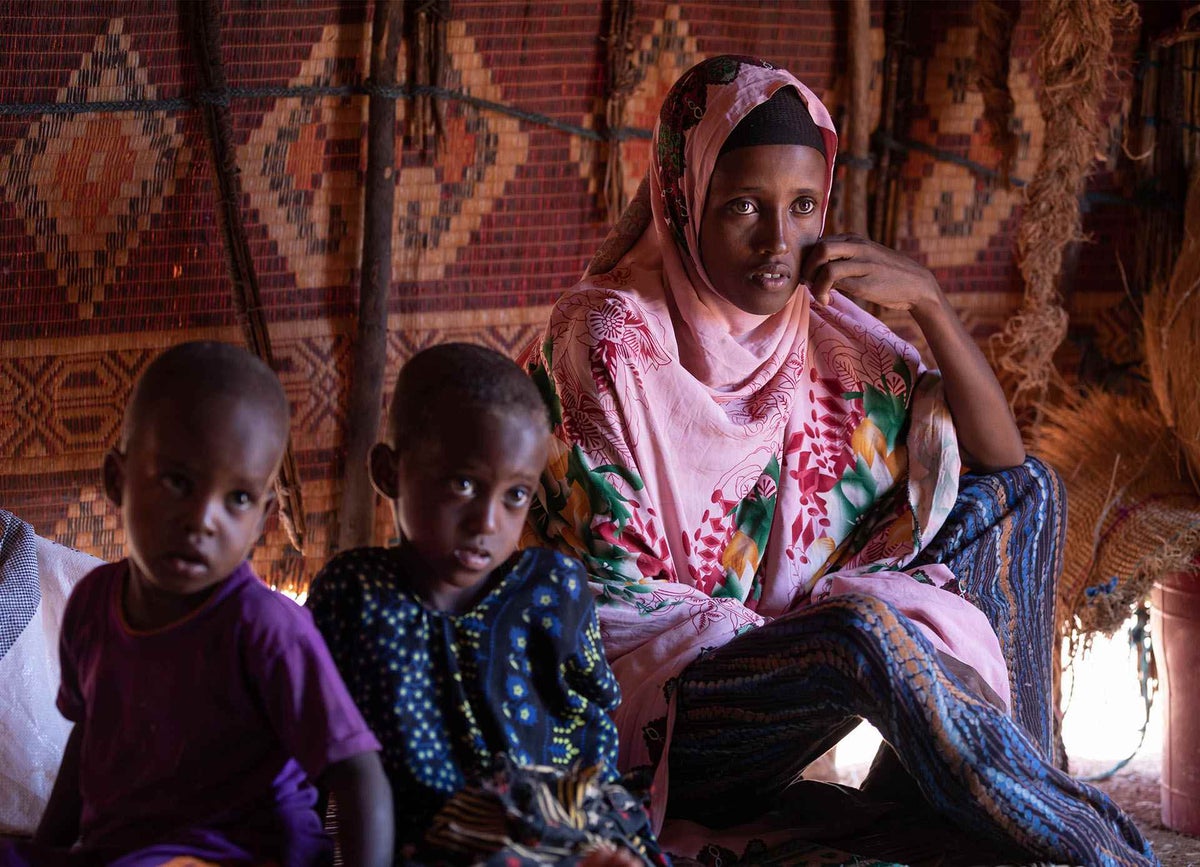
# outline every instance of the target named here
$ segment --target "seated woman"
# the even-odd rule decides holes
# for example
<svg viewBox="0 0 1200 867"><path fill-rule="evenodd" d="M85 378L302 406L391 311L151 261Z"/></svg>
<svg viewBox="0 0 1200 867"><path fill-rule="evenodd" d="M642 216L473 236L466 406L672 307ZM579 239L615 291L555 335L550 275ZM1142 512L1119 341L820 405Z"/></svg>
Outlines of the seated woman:
<svg viewBox="0 0 1200 867"><path fill-rule="evenodd" d="M582 558L593 582L605 645L624 696L616 715L625 767L657 764L653 812L724 825L766 813L808 764L864 717L877 727L932 807L961 828L1041 859L1072 863L1153 864L1156 860L1133 824L1104 795L1054 768L1051 681L1054 584L1063 519L1060 482L1041 463L1028 458L998 382L929 272L901 255L856 236L822 237L837 143L829 113L791 74L754 59L725 56L702 62L677 81L661 110L648 179L578 286L560 299L528 367L558 408L556 441L531 522L541 540ZM916 350L860 309L852 299L910 311L940 368L925 369Z"/></svg>

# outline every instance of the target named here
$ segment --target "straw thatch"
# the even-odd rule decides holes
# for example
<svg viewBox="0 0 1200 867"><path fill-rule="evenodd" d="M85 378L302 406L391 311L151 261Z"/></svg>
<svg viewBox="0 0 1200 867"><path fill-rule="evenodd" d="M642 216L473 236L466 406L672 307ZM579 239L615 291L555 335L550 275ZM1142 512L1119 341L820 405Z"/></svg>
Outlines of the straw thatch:
<svg viewBox="0 0 1200 867"><path fill-rule="evenodd" d="M1045 143L1035 176L1028 186L1025 208L1017 238L1017 254L1025 284L1025 299L1019 311L993 341L997 365L1018 418L1037 420L1050 383L1056 378L1053 356L1066 334L1068 316L1061 303L1059 285L1066 246L1083 238L1078 198L1094 161L1103 128L1099 115L1111 61L1114 28L1137 22L1137 8L1128 0L1049 0L1041 5L1041 39L1036 60L1041 79L1040 106L1045 122Z"/></svg>
<svg viewBox="0 0 1200 867"><path fill-rule="evenodd" d="M1152 390L1167 427L1178 440L1194 481L1200 490L1200 389L1197 385L1200 380L1200 169L1193 173L1187 203L1184 240L1172 274L1166 285L1153 287L1144 297L1145 363Z"/></svg>
<svg viewBox="0 0 1200 867"><path fill-rule="evenodd" d="M1079 397L1067 405L1047 407L1035 444L1036 451L1063 475L1070 503L1062 577L1059 588L1059 623L1065 634L1100 632L1111 635L1147 595L1152 582L1166 573L1188 569L1200 543L1200 497L1181 472L1178 445L1151 401L1138 397L1096 392Z"/></svg>

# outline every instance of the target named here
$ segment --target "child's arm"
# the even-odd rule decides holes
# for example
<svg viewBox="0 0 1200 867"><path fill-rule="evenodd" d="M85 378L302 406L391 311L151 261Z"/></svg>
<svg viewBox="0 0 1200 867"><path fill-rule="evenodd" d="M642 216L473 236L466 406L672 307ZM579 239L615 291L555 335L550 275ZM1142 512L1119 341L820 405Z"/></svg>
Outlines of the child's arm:
<svg viewBox="0 0 1200 867"><path fill-rule="evenodd" d="M81 721L75 724L69 737L51 795L32 840L37 844L55 848L66 848L72 846L79 838L82 806L79 784L80 748L85 723Z"/></svg>
<svg viewBox="0 0 1200 867"><path fill-rule="evenodd" d="M319 788L332 794L337 804L338 836L343 864L386 867L392 863L394 843L394 822L391 790L377 752L365 752L331 764L321 776Z"/></svg>

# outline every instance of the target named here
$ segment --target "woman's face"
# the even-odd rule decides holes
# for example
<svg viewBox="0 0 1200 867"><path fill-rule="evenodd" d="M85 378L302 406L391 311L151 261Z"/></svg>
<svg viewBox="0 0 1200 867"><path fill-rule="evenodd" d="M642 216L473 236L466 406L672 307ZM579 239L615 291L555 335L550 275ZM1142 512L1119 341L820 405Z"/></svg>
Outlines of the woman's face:
<svg viewBox="0 0 1200 867"><path fill-rule="evenodd" d="M702 263L717 293L740 309L753 314L768 315L780 311L798 287L804 253L820 236L825 195L826 161L820 150L800 145L763 145L735 149L719 157L711 178L700 229L700 248Z"/></svg>

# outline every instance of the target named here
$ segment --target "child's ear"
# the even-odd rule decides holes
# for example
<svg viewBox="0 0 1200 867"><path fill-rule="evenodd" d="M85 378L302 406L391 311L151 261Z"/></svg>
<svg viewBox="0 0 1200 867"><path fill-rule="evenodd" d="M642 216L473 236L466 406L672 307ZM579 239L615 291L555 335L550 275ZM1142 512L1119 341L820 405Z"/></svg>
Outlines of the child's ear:
<svg viewBox="0 0 1200 867"><path fill-rule="evenodd" d="M125 477L125 455L116 449L110 449L105 455L102 466L103 482L106 495L115 506L121 507L123 496L123 488Z"/></svg>
<svg viewBox="0 0 1200 867"><path fill-rule="evenodd" d="M377 442L370 451L368 464L369 476L373 486L378 493L387 500L395 500L398 496L399 455L394 448L383 442Z"/></svg>
<svg viewBox="0 0 1200 867"><path fill-rule="evenodd" d="M260 536L264 530L266 521L279 510L279 501L274 482L266 495L263 509L260 518L258 532Z"/></svg>

